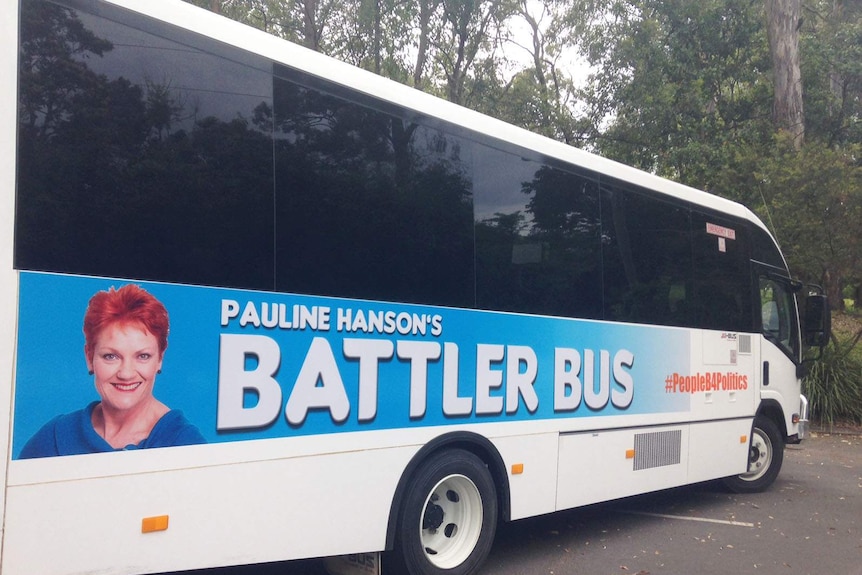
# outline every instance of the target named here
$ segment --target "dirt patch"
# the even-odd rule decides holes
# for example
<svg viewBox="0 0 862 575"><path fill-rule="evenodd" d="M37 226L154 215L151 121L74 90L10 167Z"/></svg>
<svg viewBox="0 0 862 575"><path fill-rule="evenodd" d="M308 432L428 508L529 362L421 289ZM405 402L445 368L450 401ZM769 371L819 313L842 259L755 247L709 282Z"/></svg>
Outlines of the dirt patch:
<svg viewBox="0 0 862 575"><path fill-rule="evenodd" d="M826 435L855 436L862 437L862 426L851 423L837 423L833 425L812 424L810 430L814 437Z"/></svg>
<svg viewBox="0 0 862 575"><path fill-rule="evenodd" d="M860 331L862 331L862 316L842 312L840 313L833 313L832 320L832 324L833 332L839 335L850 336L854 335Z"/></svg>

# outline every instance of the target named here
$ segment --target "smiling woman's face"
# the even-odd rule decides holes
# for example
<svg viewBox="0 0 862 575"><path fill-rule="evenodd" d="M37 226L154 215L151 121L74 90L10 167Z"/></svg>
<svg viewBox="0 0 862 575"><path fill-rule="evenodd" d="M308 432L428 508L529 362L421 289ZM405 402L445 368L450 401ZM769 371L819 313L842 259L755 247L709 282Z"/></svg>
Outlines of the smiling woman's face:
<svg viewBox="0 0 862 575"><path fill-rule="evenodd" d="M96 388L102 400L103 408L123 411L142 406L153 398L153 389L156 375L162 364L157 338L148 332L139 324L111 324L102 330L98 336L92 350L88 350L87 359L89 369L94 372Z"/></svg>

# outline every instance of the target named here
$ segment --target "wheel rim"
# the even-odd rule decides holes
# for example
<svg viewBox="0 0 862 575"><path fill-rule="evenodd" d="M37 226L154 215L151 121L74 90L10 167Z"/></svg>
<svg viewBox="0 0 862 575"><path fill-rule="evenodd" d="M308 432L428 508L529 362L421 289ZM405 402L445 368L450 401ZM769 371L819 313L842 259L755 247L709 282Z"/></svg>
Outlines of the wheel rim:
<svg viewBox="0 0 862 575"><path fill-rule="evenodd" d="M441 569L450 569L463 563L472 553L479 539L482 530L483 516L483 509L481 496L477 487L468 477L461 475L450 475L438 482L427 497L423 509L423 515L420 519L420 540L427 558L432 564Z"/></svg>
<svg viewBox="0 0 862 575"><path fill-rule="evenodd" d="M744 474L740 475L741 479L747 481L755 481L764 475L770 467L773 455L773 448L772 443L767 435L760 428L755 428L753 434L749 455L748 471Z"/></svg>

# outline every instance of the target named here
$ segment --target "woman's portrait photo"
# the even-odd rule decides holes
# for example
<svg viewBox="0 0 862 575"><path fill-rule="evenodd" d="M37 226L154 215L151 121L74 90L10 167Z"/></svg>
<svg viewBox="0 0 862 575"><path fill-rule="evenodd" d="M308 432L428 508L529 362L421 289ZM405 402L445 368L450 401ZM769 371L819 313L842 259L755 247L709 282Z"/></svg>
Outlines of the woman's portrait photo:
<svg viewBox="0 0 862 575"><path fill-rule="evenodd" d="M157 399L155 389L168 345L169 317L166 307L149 292L134 284L128 284L121 287L98 292L90 299L83 322L85 365L99 397L81 409L55 417L39 429L27 442L20 454L21 459L198 444L207 442L199 431L179 410L172 409Z"/></svg>

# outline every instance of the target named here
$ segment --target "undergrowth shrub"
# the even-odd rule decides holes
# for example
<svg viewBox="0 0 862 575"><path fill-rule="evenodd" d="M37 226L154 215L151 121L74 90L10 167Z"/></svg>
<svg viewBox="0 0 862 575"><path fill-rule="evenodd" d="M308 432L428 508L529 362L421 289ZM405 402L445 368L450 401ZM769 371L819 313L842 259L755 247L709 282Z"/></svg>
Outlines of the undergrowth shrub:
<svg viewBox="0 0 862 575"><path fill-rule="evenodd" d="M809 418L814 422L829 426L840 423L862 424L862 360L856 347L860 340L859 335L833 334L832 340L824 350L822 358L814 363L808 375L803 382L803 391L809 400L810 413Z"/></svg>

